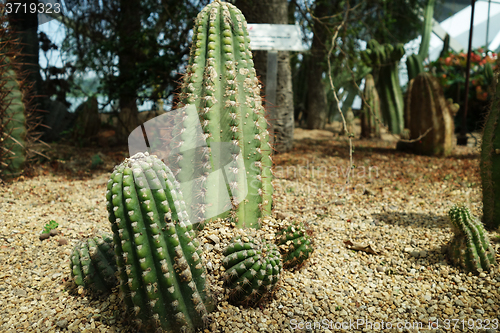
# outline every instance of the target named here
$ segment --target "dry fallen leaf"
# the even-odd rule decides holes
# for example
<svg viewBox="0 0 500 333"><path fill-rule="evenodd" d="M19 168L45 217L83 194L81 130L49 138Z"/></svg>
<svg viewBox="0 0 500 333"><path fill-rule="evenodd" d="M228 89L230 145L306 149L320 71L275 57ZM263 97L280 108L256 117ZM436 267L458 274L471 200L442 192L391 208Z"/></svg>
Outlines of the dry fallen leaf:
<svg viewBox="0 0 500 333"><path fill-rule="evenodd" d="M360 251L361 251L372 254L377 255L380 253L371 247L371 245L364 246L364 245L357 243L353 243L352 241L348 240L344 240L344 243L347 248L351 250Z"/></svg>

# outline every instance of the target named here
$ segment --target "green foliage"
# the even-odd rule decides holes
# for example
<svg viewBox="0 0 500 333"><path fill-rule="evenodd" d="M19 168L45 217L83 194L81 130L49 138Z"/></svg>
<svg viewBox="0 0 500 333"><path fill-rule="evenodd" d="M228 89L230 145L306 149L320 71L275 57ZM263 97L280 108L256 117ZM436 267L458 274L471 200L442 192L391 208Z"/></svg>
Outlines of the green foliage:
<svg viewBox="0 0 500 333"><path fill-rule="evenodd" d="M56 229L59 225L55 220L51 220L49 223L45 224L42 234L46 234L50 233L51 230Z"/></svg>
<svg viewBox="0 0 500 333"><path fill-rule="evenodd" d="M454 264L459 266L467 271L477 273L481 271L490 271L496 264L495 255L495 251L491 245L487 234L479 220L475 218L467 207L463 205L455 205L450 210L448 214L455 234L449 245L449 252L450 258Z"/></svg>
<svg viewBox="0 0 500 333"><path fill-rule="evenodd" d="M299 266L310 257L311 253L314 251L310 237L306 232L305 227L302 223L295 222L280 231L276 234L276 242L283 256L283 264L285 268L289 268Z"/></svg>
<svg viewBox="0 0 500 333"><path fill-rule="evenodd" d="M256 75L249 45L250 41L246 27L246 21L240 10L228 3L215 1L203 9L195 20L194 36L188 65L181 89L180 100L183 105L195 105L197 112L191 113L189 108L180 116L174 135L180 136L180 146L174 147L183 157L173 169L182 183L194 179L193 172L203 175L198 182L193 182L193 189L183 189L185 199L196 198L200 192L202 203L197 205L191 215L201 221L216 215L212 210L219 207L219 196L209 192L212 187L219 188L218 180L206 175L219 169L232 170L225 173L227 187L232 199L235 224L239 227L259 228L261 218L270 214L272 201L271 147L261 99L259 82ZM187 149L193 141L191 130L198 122L202 124L203 136L194 140L205 141L211 150L198 151ZM192 160L200 160L200 156L204 164L194 167ZM226 162L222 155L229 156Z"/></svg>
<svg viewBox="0 0 500 333"><path fill-rule="evenodd" d="M107 235L104 235L86 239L78 243L73 250L70 259L70 263L71 275L75 284L96 293L110 293L112 289L118 285L118 281L115 275L117 270L113 242L113 238Z"/></svg>
<svg viewBox="0 0 500 333"><path fill-rule="evenodd" d="M493 85L493 73L498 67L499 60L497 54L480 48L471 51L471 64L467 128L470 130L481 130L487 107L491 101L491 88ZM451 98L460 105L460 109L464 110L466 68L467 54L463 52L458 53L453 51L448 51L444 56L429 64L429 71L435 75L439 80L440 84L443 87L445 98ZM460 127L463 117L457 117L457 127Z"/></svg>
<svg viewBox="0 0 500 333"><path fill-rule="evenodd" d="M127 307L135 318L138 325L152 326L151 330L160 328L172 332L193 332L196 328L204 326L212 306L205 280L205 270L201 260L201 246L194 233L186 212L186 207L179 189L179 184L168 167L155 156L150 156L146 153L137 153L116 167L109 180L107 195L109 220L112 224L121 294Z"/></svg>
<svg viewBox="0 0 500 333"><path fill-rule="evenodd" d="M189 54L190 32L193 26L192 19L210 0L194 1L190 0L186 1L167 0L163 1L125 1L112 0L104 2L76 0L66 9L70 12L65 13L63 22L66 27L66 36L61 49L67 54L72 63L70 74L95 71L101 84L86 93L97 93L106 96L109 102L118 100L122 91L131 91L139 100L140 104L146 100L169 99L174 94L183 64ZM127 67L127 72L118 70Z"/></svg>
<svg viewBox="0 0 500 333"><path fill-rule="evenodd" d="M480 165L480 171L482 184L483 202L483 221L486 227L491 230L500 228L500 136L498 123L500 114L500 90L498 87L498 77L496 76L494 80L493 91L493 100L490 106L490 109L485 121L484 126L481 146Z"/></svg>
<svg viewBox="0 0 500 333"><path fill-rule="evenodd" d="M264 297L272 292L279 281L282 269L282 262L280 253L276 245L268 242L247 236L235 238L224 251L224 255L223 266L226 270L224 274L224 284L230 291L230 296L231 300L238 304L254 306L260 302Z"/></svg>

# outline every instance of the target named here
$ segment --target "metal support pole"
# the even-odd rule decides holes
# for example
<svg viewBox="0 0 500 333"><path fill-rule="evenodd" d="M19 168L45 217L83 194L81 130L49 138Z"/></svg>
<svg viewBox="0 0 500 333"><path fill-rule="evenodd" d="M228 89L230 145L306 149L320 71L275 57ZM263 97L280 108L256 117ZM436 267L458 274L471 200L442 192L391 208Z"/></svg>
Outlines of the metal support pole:
<svg viewBox="0 0 500 333"><path fill-rule="evenodd" d="M489 34L490 12L491 0L488 0L488 14L487 19L486 36L485 51L488 51L489 45Z"/></svg>
<svg viewBox="0 0 500 333"><path fill-rule="evenodd" d="M461 131L459 136L457 139L457 145L467 145L467 118L469 89L470 69L470 63L472 44L473 30L473 26L475 3L476 0L471 0L471 20L470 27L468 48L466 68L465 96L465 101L463 119Z"/></svg>

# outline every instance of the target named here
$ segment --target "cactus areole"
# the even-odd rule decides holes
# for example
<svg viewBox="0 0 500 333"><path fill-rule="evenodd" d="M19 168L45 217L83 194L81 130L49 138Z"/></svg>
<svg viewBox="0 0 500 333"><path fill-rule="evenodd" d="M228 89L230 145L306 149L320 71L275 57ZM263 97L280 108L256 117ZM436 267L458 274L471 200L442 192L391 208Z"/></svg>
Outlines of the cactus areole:
<svg viewBox="0 0 500 333"><path fill-rule="evenodd" d="M480 167L483 197L483 221L487 229L493 230L500 228L500 127L498 126L500 111L500 90L498 87L498 77L494 78L496 91L484 126L481 150Z"/></svg>
<svg viewBox="0 0 500 333"><path fill-rule="evenodd" d="M219 147L223 142L225 151L230 151L233 160L223 167L231 171L226 173L226 185L233 199L233 210L237 227L259 228L261 217L270 215L272 200L271 147L269 143L269 134L260 95L260 86L256 74L249 45L250 41L244 16L234 5L215 0L201 11L195 21L193 41L188 65L179 97L181 105L194 104L197 110L196 120L200 122L209 150L210 158L205 168L207 172L220 168L220 162L214 154L214 147ZM186 114L182 123L186 128L193 123L193 118ZM206 193L206 206L200 211L204 212L210 210L210 194ZM183 165L179 174L175 176L182 182ZM192 163L190 158L184 158L183 163ZM210 184L204 184L205 188L210 189Z"/></svg>
<svg viewBox="0 0 500 333"><path fill-rule="evenodd" d="M114 235L114 239L121 293L127 307L137 319L137 323L172 332L191 332L204 325L211 307L211 299L207 294L205 283L205 271L201 261L201 249L190 224L186 218L185 205L178 190L179 184L168 167L159 159L146 153L138 153L116 167L108 183L107 197L109 217Z"/></svg>

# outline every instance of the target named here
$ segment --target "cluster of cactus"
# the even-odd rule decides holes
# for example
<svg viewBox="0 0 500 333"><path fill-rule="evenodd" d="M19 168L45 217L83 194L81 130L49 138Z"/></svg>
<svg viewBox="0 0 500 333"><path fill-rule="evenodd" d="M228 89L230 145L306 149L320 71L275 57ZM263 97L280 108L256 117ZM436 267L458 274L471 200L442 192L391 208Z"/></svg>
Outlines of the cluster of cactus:
<svg viewBox="0 0 500 333"><path fill-rule="evenodd" d="M454 144L454 116L456 112L456 106L445 99L442 89L437 79L429 73L425 72L419 74L409 83L405 108L405 128L409 128L410 138L413 140L422 137L416 141L399 146L418 154L437 156L448 156L452 151Z"/></svg>
<svg viewBox="0 0 500 333"><path fill-rule="evenodd" d="M215 188L227 190L235 223L239 227L259 228L261 218L270 214L272 201L271 145L260 94L260 86L256 74L249 45L250 41L244 16L236 7L229 3L216 0L207 6L200 12L195 21L193 41L189 61L179 97L180 105L194 104L197 112L181 112L174 133L174 141L173 153L179 157L172 166L172 170L181 184L190 217L196 221L205 221L215 217L226 217L230 212L219 214L218 206L221 200L218 195L208 195ZM209 174L219 170L223 171L225 184L220 182L218 177L211 178ZM193 137L192 127L201 124L202 131L197 137ZM206 142L206 149L192 149L193 144L201 141Z"/></svg>
<svg viewBox="0 0 500 333"><path fill-rule="evenodd" d="M484 229L482 224L477 218L473 216L469 209L463 205L455 205L450 210L448 214L455 234L449 245L449 252L450 258L455 265L457 265L470 272L489 271L496 263L495 256L495 252Z"/></svg>
<svg viewBox="0 0 500 333"><path fill-rule="evenodd" d="M389 126L389 130L394 134L400 134L403 130L404 122L403 115L404 105L403 96L399 80L399 73L398 64L405 52L403 44L399 43L394 46L390 44L385 44L381 45L373 39L368 42L367 50L361 54L365 63L373 68L373 72L379 95L382 115L385 123Z"/></svg>
<svg viewBox="0 0 500 333"><path fill-rule="evenodd" d="M117 270L113 242L113 238L107 235L103 235L85 239L78 243L71 254L70 262L71 276L76 285L98 293L110 293L114 287L118 286L118 281L115 275Z"/></svg>
<svg viewBox="0 0 500 333"><path fill-rule="evenodd" d="M294 222L287 227L279 231L276 235L276 242L283 256L283 267L288 268L299 266L306 260L307 260L313 251L312 243L310 237L306 232L304 225L302 223Z"/></svg>
<svg viewBox="0 0 500 333"><path fill-rule="evenodd" d="M282 259L278 248L275 244L247 236L235 238L224 251L225 257L223 261L225 286L230 290L230 299L238 304L253 306L259 303L265 296L270 294L275 288L279 280L282 269Z"/></svg>
<svg viewBox="0 0 500 333"><path fill-rule="evenodd" d="M480 171L482 184L483 202L483 221L487 229L494 230L500 228L500 132L498 124L500 120L500 90L498 86L498 77L495 75L493 89L495 90L490 107L490 109L485 121L482 139L480 161Z"/></svg>
<svg viewBox="0 0 500 333"><path fill-rule="evenodd" d="M20 46L18 40L14 38L14 33L10 28L7 22L7 15L0 15L0 176L13 177L17 176L22 173L27 161L33 156L31 149L31 143L36 141L40 135L34 131L41 120L36 115L36 109L31 102L31 96L30 91L31 85L26 78L26 73L21 72L21 65L15 61L20 55ZM0 13L3 13L5 4L0 4Z"/></svg>
<svg viewBox="0 0 500 333"><path fill-rule="evenodd" d="M422 35L422 39L420 45L418 54L412 54L408 56L406 64L408 73L408 82L415 78L419 74L425 71L424 70L423 63L427 57L429 49L433 23L433 17L435 4L436 0L428 0L424 9L424 21ZM449 35L448 37L448 44L449 42Z"/></svg>
<svg viewBox="0 0 500 333"><path fill-rule="evenodd" d="M375 86L375 82L373 76L369 73L365 78L365 83L363 96L364 100L361 117L361 137L366 138L381 138L380 123L382 120L380 106L380 101L378 93Z"/></svg>
<svg viewBox="0 0 500 333"><path fill-rule="evenodd" d="M188 219L184 202L177 182L169 168L159 159L146 153L138 153L116 166L108 183L107 206L114 236L116 258L121 295L127 308L132 312L138 325L175 332L191 332L205 324L213 305L205 280L205 270L201 261L201 248Z"/></svg>

